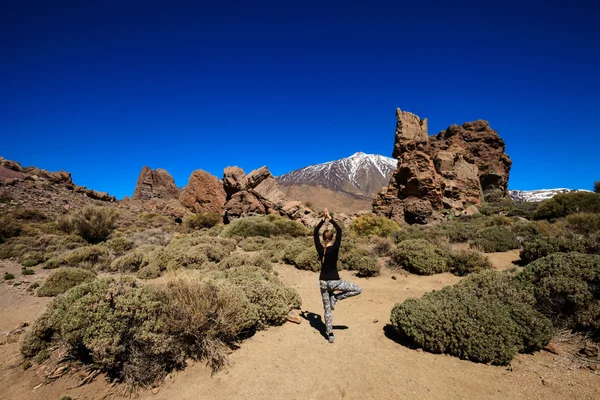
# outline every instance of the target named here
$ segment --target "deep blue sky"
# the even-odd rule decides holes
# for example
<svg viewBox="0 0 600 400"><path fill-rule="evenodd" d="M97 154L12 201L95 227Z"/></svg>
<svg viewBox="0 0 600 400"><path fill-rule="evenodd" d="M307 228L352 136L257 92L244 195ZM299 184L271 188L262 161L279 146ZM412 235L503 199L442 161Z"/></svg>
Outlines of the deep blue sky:
<svg viewBox="0 0 600 400"><path fill-rule="evenodd" d="M167 169L182 187L194 169L203 169L220 177L225 166L237 165L248 171L267 164L275 176L306 165L347 157L357 151L392 155L396 106L428 118L431 135L452 124L486 118L505 140L513 163L509 187L516 190L556 187L589 188L600 176L600 14L593 2L472 1L365 2L339 1L214 2L36 1L3 1L0 6L0 155L27 165L72 172L75 183L119 196L131 195L142 166Z"/></svg>

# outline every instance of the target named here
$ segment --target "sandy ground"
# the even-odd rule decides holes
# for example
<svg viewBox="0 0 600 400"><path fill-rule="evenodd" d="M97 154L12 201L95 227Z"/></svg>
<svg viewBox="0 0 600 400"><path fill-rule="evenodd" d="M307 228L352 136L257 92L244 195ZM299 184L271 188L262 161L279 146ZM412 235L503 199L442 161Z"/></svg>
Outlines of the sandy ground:
<svg viewBox="0 0 600 400"><path fill-rule="evenodd" d="M330 345L323 336L322 308L316 274L278 265L277 270L284 281L298 290L304 302L302 309L306 318L299 325L290 323L261 332L245 342L231 356L232 365L213 376L204 364L193 364L184 370L171 375L160 388L141 392L132 397L144 399L362 399L600 399L600 377L597 372L581 368L568 358L543 351L532 355L518 355L509 367L478 364L445 355L437 355L409 348L397 343L385 328L392 308L395 303L456 282L458 278L449 274L421 277L396 273L385 272L379 277L360 280L344 270L341 277L363 286L363 295L339 302L334 313L336 342ZM23 370L16 342L0 345L0 399L59 399L67 394L74 399L106 399L119 398L124 390L120 385L111 387L101 378L80 388L70 389L78 380L78 376L68 376L33 390L35 386L43 382L42 368ZM14 288L1 284L0 293L2 303L0 318L2 330L12 329L17 321L33 320L42 311L46 301L27 295L9 297ZM497 269L508 269L518 257L518 251L489 256ZM10 309L4 302L11 298Z"/></svg>

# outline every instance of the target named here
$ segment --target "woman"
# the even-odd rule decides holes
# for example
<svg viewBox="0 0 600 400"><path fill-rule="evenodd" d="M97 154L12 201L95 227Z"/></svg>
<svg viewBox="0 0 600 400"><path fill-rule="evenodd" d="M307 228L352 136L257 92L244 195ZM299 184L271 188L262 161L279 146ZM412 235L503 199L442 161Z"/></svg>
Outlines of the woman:
<svg viewBox="0 0 600 400"><path fill-rule="evenodd" d="M334 343L334 335L332 329L332 311L338 301L361 294L362 290L359 286L349 282L340 279L337 269L337 262L342 236L342 231L340 227L331 217L326 207L324 211L324 217L314 229L314 242L321 262L320 287L324 309L324 315L329 343ZM322 235L323 241L322 245L319 239L319 231L323 225L328 219L336 229L335 240L333 230L325 230Z"/></svg>

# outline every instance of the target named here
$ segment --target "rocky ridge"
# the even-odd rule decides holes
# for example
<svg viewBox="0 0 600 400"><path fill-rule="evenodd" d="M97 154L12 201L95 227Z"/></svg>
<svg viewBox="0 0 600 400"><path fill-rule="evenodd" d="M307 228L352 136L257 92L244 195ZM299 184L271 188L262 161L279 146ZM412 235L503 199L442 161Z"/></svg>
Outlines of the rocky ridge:
<svg viewBox="0 0 600 400"><path fill-rule="evenodd" d="M153 170L146 166L144 166L141 171L134 191L133 199L138 200L149 200L154 198L169 199L175 199L179 197L179 189L175 184L174 179L166 170L162 169Z"/></svg>
<svg viewBox="0 0 600 400"><path fill-rule="evenodd" d="M19 206L34 207L52 214L60 213L92 203L106 204L116 202L115 197L104 192L100 192L77 185L72 181L71 174L65 171L51 172L35 167L23 167L20 163L0 157L0 209Z"/></svg>
<svg viewBox="0 0 600 400"><path fill-rule="evenodd" d="M393 156L398 159L398 166L388 184L377 196L373 202L373 212L402 222L424 224L444 219L444 213L460 214L470 205L478 205L485 201L497 200L508 197L507 185L512 162L505 152L505 143L490 126L487 121L479 120L458 125L453 125L433 136L429 136L427 120L421 119L414 114L397 109L396 114L397 120Z"/></svg>

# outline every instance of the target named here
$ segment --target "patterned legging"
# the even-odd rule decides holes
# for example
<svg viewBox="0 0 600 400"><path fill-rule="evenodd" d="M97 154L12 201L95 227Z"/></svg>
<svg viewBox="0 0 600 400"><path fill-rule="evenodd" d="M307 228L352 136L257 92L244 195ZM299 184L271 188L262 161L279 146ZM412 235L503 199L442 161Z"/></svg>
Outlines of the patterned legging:
<svg viewBox="0 0 600 400"><path fill-rule="evenodd" d="M341 280L330 280L326 281L320 280L320 289L322 297L324 309L324 316L326 325L327 333L332 333L332 320L331 297L335 296L337 301L343 300L350 297L358 295L362 292L362 288L357 285L347 281ZM339 293L334 294L334 290Z"/></svg>

